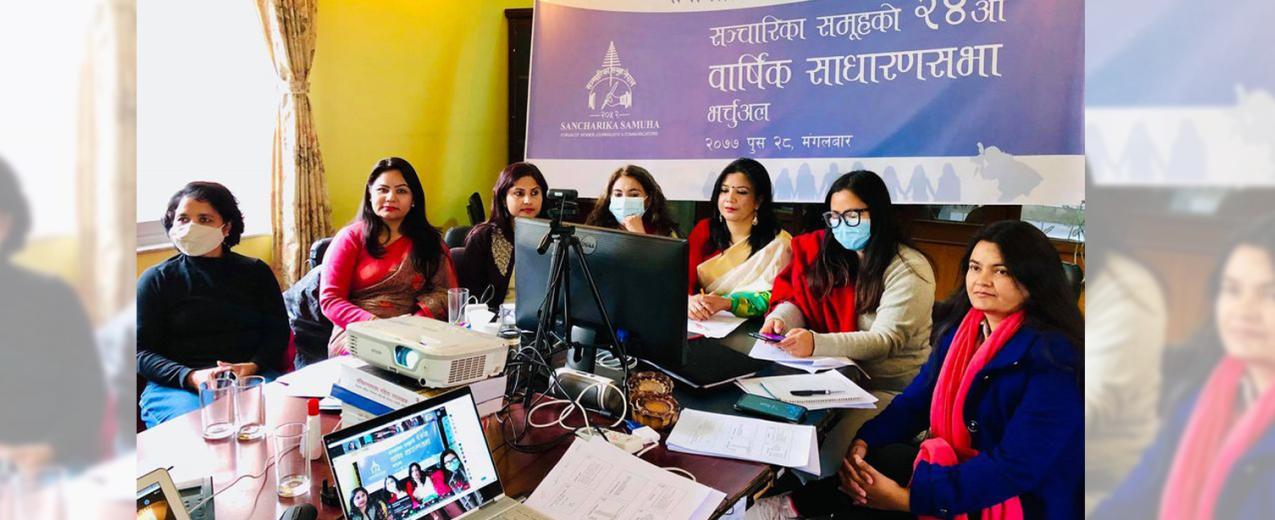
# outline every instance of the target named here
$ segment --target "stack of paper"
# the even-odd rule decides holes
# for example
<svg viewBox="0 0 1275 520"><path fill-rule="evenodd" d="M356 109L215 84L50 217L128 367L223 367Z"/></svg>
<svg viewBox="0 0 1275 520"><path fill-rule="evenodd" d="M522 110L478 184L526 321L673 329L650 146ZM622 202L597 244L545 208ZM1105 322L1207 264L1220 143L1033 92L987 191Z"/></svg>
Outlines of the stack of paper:
<svg viewBox="0 0 1275 520"><path fill-rule="evenodd" d="M627 453L598 436L589 440L577 439L524 504L549 517L560 519L586 518L616 520L682 519L702 520L709 518L726 497L724 493L665 470Z"/></svg>
<svg viewBox="0 0 1275 520"><path fill-rule="evenodd" d="M855 408L872 409L876 407L877 398L837 371L833 370L817 374L805 374L742 379L735 383L747 393L801 405L810 410L817 410L833 408ZM826 390L831 393L824 395L800 396L791 394L795 390Z"/></svg>
<svg viewBox="0 0 1275 520"><path fill-rule="evenodd" d="M685 409L666 441L667 448L672 451L754 461L796 468L812 474L820 474L819 452L815 427L810 425L799 425Z"/></svg>
<svg viewBox="0 0 1275 520"><path fill-rule="evenodd" d="M737 317L728 311L720 311L712 316L707 320L700 321L696 320L688 319L687 324L687 329L688 333L701 335L710 338L718 339L726 337L748 319L746 318Z"/></svg>
<svg viewBox="0 0 1275 520"><path fill-rule="evenodd" d="M773 343L757 340L748 356L758 359L774 361L782 365L802 370L811 373L815 373L820 371L854 365L853 361L845 357L812 357L802 358L796 357L778 348Z"/></svg>

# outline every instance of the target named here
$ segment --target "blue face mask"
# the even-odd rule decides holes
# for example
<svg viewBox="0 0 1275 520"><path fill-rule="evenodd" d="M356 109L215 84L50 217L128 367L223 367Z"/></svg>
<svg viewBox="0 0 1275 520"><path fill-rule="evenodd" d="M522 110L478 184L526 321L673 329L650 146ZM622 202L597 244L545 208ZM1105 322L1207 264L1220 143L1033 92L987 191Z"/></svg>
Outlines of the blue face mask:
<svg viewBox="0 0 1275 520"><path fill-rule="evenodd" d="M856 226L849 226L843 223L831 229L833 236L842 247L852 251L860 251L864 249L869 241L871 228L870 225L870 220L864 219Z"/></svg>
<svg viewBox="0 0 1275 520"><path fill-rule="evenodd" d="M455 472L459 470L461 465L459 459L451 459L445 463L445 467L450 471Z"/></svg>
<svg viewBox="0 0 1275 520"><path fill-rule="evenodd" d="M645 211L645 197L616 197L612 196L609 209L618 222L623 222L624 219L630 216L642 216Z"/></svg>

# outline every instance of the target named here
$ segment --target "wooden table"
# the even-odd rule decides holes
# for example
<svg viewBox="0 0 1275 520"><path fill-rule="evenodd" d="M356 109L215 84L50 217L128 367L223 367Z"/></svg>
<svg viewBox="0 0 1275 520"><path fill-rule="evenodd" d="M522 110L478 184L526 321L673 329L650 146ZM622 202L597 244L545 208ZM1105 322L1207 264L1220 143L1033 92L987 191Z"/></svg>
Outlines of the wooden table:
<svg viewBox="0 0 1275 520"><path fill-rule="evenodd" d="M299 503L313 503L319 510L319 518L340 518L341 508L323 505L318 498L323 480L333 480L325 457L311 463L312 480L310 493L297 498L286 499L276 496L274 469L270 468L259 478L246 477L231 486L236 477L261 474L274 451L268 438L246 442L232 440L206 441L200 436L200 416L196 411L138 434L137 470L140 475L159 467L172 467L170 473L176 482L213 475L215 491L223 491L211 503L219 520L276 519L290 506ZM644 454L644 459L657 465L679 467L695 475L698 481L725 493L727 497L716 513L722 513L742 497L763 490L776 476L771 467L765 464L670 452L661 445ZM497 471L507 495L518 498L530 495L565 452L567 443L542 453L522 453L505 444L497 421L489 417L484 419L485 436L493 451ZM306 399L284 396L285 387L277 382L266 385L267 428L270 432L281 423L304 421ZM567 431L557 426L530 430L523 443L533 443L551 439ZM320 417L325 434L338 426L339 414L325 413ZM522 424L524 414L520 405L511 406L507 425ZM549 406L537 411L536 422L546 422L558 413L557 407ZM593 421L604 422L599 415Z"/></svg>

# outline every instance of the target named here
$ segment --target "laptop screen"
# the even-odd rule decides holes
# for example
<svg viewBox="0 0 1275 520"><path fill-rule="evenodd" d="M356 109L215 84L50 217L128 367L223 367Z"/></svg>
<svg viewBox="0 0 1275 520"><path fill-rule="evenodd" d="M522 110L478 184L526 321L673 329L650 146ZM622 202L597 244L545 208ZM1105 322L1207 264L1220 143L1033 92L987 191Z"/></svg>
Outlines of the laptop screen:
<svg viewBox="0 0 1275 520"><path fill-rule="evenodd" d="M159 482L146 487L137 493L137 520L176 520L176 516L169 504Z"/></svg>
<svg viewBox="0 0 1275 520"><path fill-rule="evenodd" d="M347 518L356 519L384 518L388 519L457 518L497 498L502 492L471 394L466 387L325 436L326 448Z"/></svg>

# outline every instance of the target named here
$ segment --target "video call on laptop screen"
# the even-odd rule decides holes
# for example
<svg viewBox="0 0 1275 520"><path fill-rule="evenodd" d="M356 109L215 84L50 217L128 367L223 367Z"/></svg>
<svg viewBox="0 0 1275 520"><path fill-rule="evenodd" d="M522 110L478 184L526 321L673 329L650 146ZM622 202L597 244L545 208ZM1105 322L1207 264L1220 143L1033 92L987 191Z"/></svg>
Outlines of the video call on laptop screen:
<svg viewBox="0 0 1275 520"><path fill-rule="evenodd" d="M385 424L380 424L328 443L327 449L343 504L351 520L379 518L417 519L438 511L434 517L456 518L494 499L501 493L495 470L474 404L467 392L457 398Z"/></svg>
<svg viewBox="0 0 1275 520"><path fill-rule="evenodd" d="M162 489L160 483L155 483L138 492L137 503L137 520L175 520L175 516L165 497Z"/></svg>

